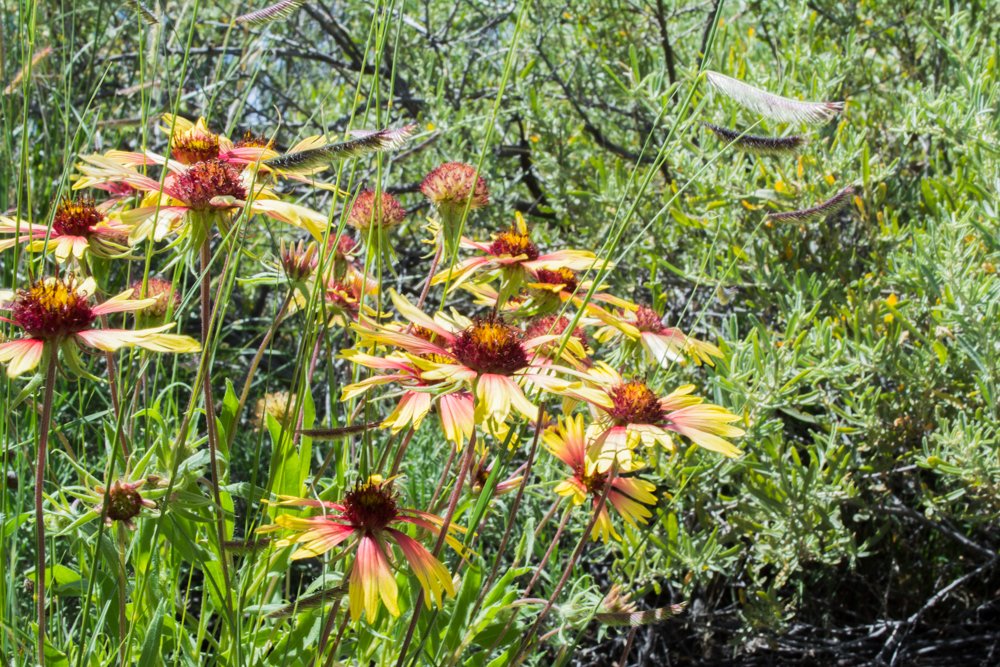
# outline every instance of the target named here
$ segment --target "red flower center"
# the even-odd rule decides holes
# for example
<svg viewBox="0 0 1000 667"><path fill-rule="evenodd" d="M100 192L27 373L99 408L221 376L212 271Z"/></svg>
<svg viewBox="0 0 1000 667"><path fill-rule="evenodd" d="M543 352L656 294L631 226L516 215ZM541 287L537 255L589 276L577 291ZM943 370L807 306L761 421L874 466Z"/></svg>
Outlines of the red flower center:
<svg viewBox="0 0 1000 667"><path fill-rule="evenodd" d="M89 328L96 318L88 302L88 298L77 292L75 283L56 279L43 279L27 290L20 290L11 309L13 322L25 330L31 337L43 339L57 338Z"/></svg>
<svg viewBox="0 0 1000 667"><path fill-rule="evenodd" d="M218 136L210 132L205 132L197 128L193 128L188 131L175 134L171 142L171 154L174 159L184 164L189 165L218 158L220 142Z"/></svg>
<svg viewBox="0 0 1000 667"><path fill-rule="evenodd" d="M137 490L137 485L115 481L108 492L108 503L106 509L106 516L113 521L128 521L139 515L143 505L143 498Z"/></svg>
<svg viewBox="0 0 1000 667"><path fill-rule="evenodd" d="M461 332L453 346L452 352L464 365L480 373L510 375L528 365L528 355L521 342L520 332L495 316L491 316L476 321L473 325Z"/></svg>
<svg viewBox="0 0 1000 667"><path fill-rule="evenodd" d="M371 532L381 530L398 518L399 514L396 498L389 483L370 480L357 483L353 489L347 493L343 503L345 510L345 514L352 525L359 529Z"/></svg>
<svg viewBox="0 0 1000 667"><path fill-rule="evenodd" d="M90 234L92 227L102 221L104 216L96 209L93 199L85 197L75 200L63 200L57 208L53 222L53 232L61 236L86 236Z"/></svg>
<svg viewBox="0 0 1000 667"><path fill-rule="evenodd" d="M535 282L551 285L563 285L562 291L574 293L578 287L578 283L575 272L570 269L560 267L554 270L545 269L541 269L536 272L535 278Z"/></svg>
<svg viewBox="0 0 1000 667"><path fill-rule="evenodd" d="M664 412L655 393L642 381L635 380L616 385L607 391L614 405L608 411L610 415L619 425L634 424L661 424L665 418Z"/></svg>
<svg viewBox="0 0 1000 667"><path fill-rule="evenodd" d="M268 139L261 135L257 135L247 129L244 133L241 139L234 144L235 147L240 148L246 147L263 148L271 148L271 143Z"/></svg>
<svg viewBox="0 0 1000 667"><path fill-rule="evenodd" d="M583 466L577 466L574 470L576 478L583 484L589 494L598 497L602 495L607 481L607 475L596 472L596 471L589 475L585 471Z"/></svg>
<svg viewBox="0 0 1000 667"><path fill-rule="evenodd" d="M527 234L523 234L513 228L497 234L488 251L495 256L507 255L513 257L525 255L530 262L537 259L539 255L538 249Z"/></svg>
<svg viewBox="0 0 1000 667"><path fill-rule="evenodd" d="M194 164L185 172L176 176L172 189L178 197L192 209L212 209L211 201L217 197L231 196L239 200L245 200L247 193L240 177L240 172L234 165L214 159Z"/></svg>
<svg viewBox="0 0 1000 667"><path fill-rule="evenodd" d="M636 312L636 326L640 331L647 332L659 333L666 329L662 322L661 316L647 306L640 306Z"/></svg>

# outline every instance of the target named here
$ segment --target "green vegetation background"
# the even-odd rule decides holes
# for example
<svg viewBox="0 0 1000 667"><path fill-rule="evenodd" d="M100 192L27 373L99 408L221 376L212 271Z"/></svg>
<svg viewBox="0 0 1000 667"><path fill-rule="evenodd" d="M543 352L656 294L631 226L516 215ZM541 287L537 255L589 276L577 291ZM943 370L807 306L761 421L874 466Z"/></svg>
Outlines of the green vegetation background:
<svg viewBox="0 0 1000 667"><path fill-rule="evenodd" d="M418 134L404 151L379 164L384 184L415 212L398 239L397 284L410 288L422 278L420 178L443 160L481 161L495 201L469 232L480 239L508 224L519 209L550 243L599 250L615 220L636 207L611 281L621 296L655 304L674 323L722 346L727 358L714 369L685 369L717 401L746 418L745 457L731 462L695 453L667 465L659 483L673 495L648 528L628 533L625 544L589 548L566 605L611 581L626 581L645 607L690 600L683 617L639 632L631 660L670 653L679 664L711 664L737 654L817 660L840 654L861 662L968 655L971 661L996 644L1000 486L1000 294L998 5L994 2L838 1L666 2L659 0L508 3L491 1L311 2L287 20L252 29L232 28L229 17L258 7L242 2L158 2L160 25L143 24L128 1L0 2L0 84L11 82L36 51L53 47L26 78L0 97L0 209L44 220L51 203L65 193L76 153L134 144L142 129L162 144L151 123L163 109L206 118L218 129L279 134L279 145L317 132L417 122ZM839 121L815 131L800 157L755 158L728 151L698 121L746 129L756 122L696 78L717 11L717 30L703 66L795 98L848 100ZM216 364L220 377L239 378L280 298L271 290L240 284L235 291ZM30 490L9 490L4 522L3 653L31 643L11 629L31 613L16 542L18 513L30 510ZM78 420L60 425L62 435L102 470L102 426L78 415L100 412L100 400L85 387L56 406ZM764 213L810 206L849 184L858 186L858 201L833 219L800 225L767 224ZM580 665L620 654L626 632L593 629L552 638L554 645L574 643ZM284 328L255 391L282 389L298 349L297 332ZM5 410L0 432L8 449L19 450L33 416ZM436 465L428 445L424 467L408 470L410 493L425 495ZM523 516L541 517L552 499L544 487L531 493ZM318 415L335 413L338 390L315 396ZM254 462L233 457L232 481L248 481ZM5 470L29 480L30 461L11 454ZM74 633L74 605L59 605L63 637ZM4 288L17 284L10 252L0 257ZM375 163L359 165L354 183L377 177ZM798 131L763 122L752 130L762 134ZM73 478L71 467L53 464L53 480ZM681 119L674 114L693 89L692 107ZM12 400L20 386L4 380L4 400ZM667 159L655 169L652 160L662 146ZM326 211L315 193L305 203ZM247 428L237 442L260 437Z"/></svg>

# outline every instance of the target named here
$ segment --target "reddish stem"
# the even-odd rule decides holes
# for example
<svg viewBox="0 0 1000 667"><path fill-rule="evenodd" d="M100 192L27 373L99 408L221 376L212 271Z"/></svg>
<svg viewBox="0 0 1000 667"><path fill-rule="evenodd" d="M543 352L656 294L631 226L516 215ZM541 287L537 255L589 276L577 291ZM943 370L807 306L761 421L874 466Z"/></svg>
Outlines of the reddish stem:
<svg viewBox="0 0 1000 667"><path fill-rule="evenodd" d="M45 661L46 605L45 599L46 583L46 551L44 517L43 512L44 488L48 441L50 429L53 403L57 353L52 343L48 341L46 353L46 376L40 429L36 460L34 500L35 504L36 532L36 568L37 620L38 629L37 640L38 664L44 667Z"/></svg>

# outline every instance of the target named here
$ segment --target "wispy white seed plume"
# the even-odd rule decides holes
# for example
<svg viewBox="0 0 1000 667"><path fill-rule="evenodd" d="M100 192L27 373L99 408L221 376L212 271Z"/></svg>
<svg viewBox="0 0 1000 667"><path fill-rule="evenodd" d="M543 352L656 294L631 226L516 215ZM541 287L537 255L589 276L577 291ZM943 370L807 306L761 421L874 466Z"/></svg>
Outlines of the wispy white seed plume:
<svg viewBox="0 0 1000 667"><path fill-rule="evenodd" d="M649 624L668 619L681 613L686 605L682 603L662 608L641 611L627 612L629 611L597 613L595 617L598 622L611 626L623 626L636 627Z"/></svg>
<svg viewBox="0 0 1000 667"><path fill-rule="evenodd" d="M282 154L263 163L269 167L288 172L306 172L326 165L335 160L356 157L374 152L394 150L402 146L413 132L416 126L411 124L397 129L388 129L377 131L359 131L354 133L356 137L343 142L333 143L317 148Z"/></svg>
<svg viewBox="0 0 1000 667"><path fill-rule="evenodd" d="M806 137L799 135L795 135L784 137L775 137L746 134L739 131L714 125L706 122L701 123L713 132L722 140L741 150L760 155L769 155L793 153L806 143Z"/></svg>
<svg viewBox="0 0 1000 667"><path fill-rule="evenodd" d="M238 16L233 20L237 23L242 23L252 25L262 25L272 21L284 19L289 17L307 2L307 0L283 0L270 6Z"/></svg>
<svg viewBox="0 0 1000 667"><path fill-rule="evenodd" d="M822 123L831 119L843 110L844 106L843 102L810 102L796 100L773 94L714 71L707 71L706 75L710 83L720 92L747 109L773 120L788 123Z"/></svg>
<svg viewBox="0 0 1000 667"><path fill-rule="evenodd" d="M139 0L131 0L131 4L145 22L150 25L155 25L159 23L156 15Z"/></svg>
<svg viewBox="0 0 1000 667"><path fill-rule="evenodd" d="M855 191L854 186L847 186L829 199L813 207L787 212L769 214L767 219L780 222L793 222L798 223L822 220L841 210L850 203Z"/></svg>

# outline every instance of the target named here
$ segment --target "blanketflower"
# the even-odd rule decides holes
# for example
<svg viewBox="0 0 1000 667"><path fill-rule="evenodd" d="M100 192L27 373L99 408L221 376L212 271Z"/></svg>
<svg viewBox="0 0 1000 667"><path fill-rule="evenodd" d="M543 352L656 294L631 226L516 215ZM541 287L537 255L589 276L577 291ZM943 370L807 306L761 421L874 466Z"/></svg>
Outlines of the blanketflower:
<svg viewBox="0 0 1000 667"><path fill-rule="evenodd" d="M366 481L358 483L339 503L299 498L282 498L276 505L288 507L317 507L329 513L308 518L282 514L277 517L274 524L258 528L259 534L289 529L294 534L275 543L279 548L294 545L299 547L290 555L293 560L318 556L348 540L353 540L348 548L356 550L349 577L349 601L352 620L357 621L364 613L370 622L375 621L381 602L394 617L400 614L397 599L398 590L392 570L392 542L398 547L421 585L427 606L441 605L444 594L455 596L455 588L448 570L419 542L399 529L406 524L411 524L439 535L442 522L439 517L419 510L400 507L392 481L373 476ZM462 546L448 534L445 540L461 554Z"/></svg>
<svg viewBox="0 0 1000 667"><path fill-rule="evenodd" d="M610 538L621 540L613 525L608 510L609 505L630 525L645 524L653 513L646 507L656 505L655 485L639 478L625 477L597 470L597 462L588 453L588 444L583 415L561 418L558 424L547 428L543 437L543 442L547 449L572 470L572 475L559 483L554 489L557 494L570 498L575 505L580 505L590 497L593 509L597 507L608 485L606 500L600 511L591 531L591 539L596 540L600 537L605 543Z"/></svg>
<svg viewBox="0 0 1000 667"><path fill-rule="evenodd" d="M30 223L0 216L0 235L10 234L11 238L0 239L0 250L5 250L19 243L25 243L28 250L34 252L54 252L57 263L64 263L71 257L80 260L89 252L104 257L124 254L129 249L118 242L125 240L129 228L107 216L103 206L97 206L91 198L83 197L74 200L66 199L59 204L55 212L51 226Z"/></svg>
<svg viewBox="0 0 1000 667"><path fill-rule="evenodd" d="M451 321L443 317L429 317L393 290L389 293L398 312L424 334L363 322L355 326L362 343L377 343L401 348L419 369L421 380L442 382L436 386L441 393L465 387L476 396L474 422L500 430L513 409L529 420L537 418L537 408L525 395L521 384L528 383L554 393L561 393L570 383L553 376L560 368L533 354L535 348L556 338L551 335L525 339L519 330L493 315L474 320L458 317ZM462 424L467 430L472 424Z"/></svg>
<svg viewBox="0 0 1000 667"><path fill-rule="evenodd" d="M442 382L427 380L421 377L421 370L408 356L394 353L382 357L365 354L357 350L349 349L341 353L342 358L364 367L382 372L343 388L341 400L346 401L380 386L397 383L403 391L394 409L382 422L381 427L390 429L394 434L409 426L417 429L429 412L435 407L446 439L460 448L466 439L472 436L474 420L474 403L472 394L464 390L441 392L435 387Z"/></svg>
<svg viewBox="0 0 1000 667"><path fill-rule="evenodd" d="M614 317L599 317L607 325L595 333L595 337L602 343L622 341L627 344L638 342L651 362L664 368L672 362L683 362L686 355L699 365L703 363L714 367L714 358L720 358L724 355L715 345L684 334L681 330L664 325L660 316L648 306L638 306L631 309L623 309Z"/></svg>
<svg viewBox="0 0 1000 667"><path fill-rule="evenodd" d="M74 189L103 184L126 184L145 193L140 206L121 214L122 223L129 227L128 241L133 245L151 237L156 242L172 234L192 235L192 244L197 247L208 234L213 224L218 224L223 231L227 230L232 219L244 208L250 215L261 214L306 230L318 241L322 240L323 232L327 225L327 217L303 206L279 200L275 192L255 178L253 169L244 169L216 158L187 165L172 160L167 163L168 172L162 183L104 156L82 156L78 169L85 176L74 183Z"/></svg>
<svg viewBox="0 0 1000 667"><path fill-rule="evenodd" d="M691 385L681 386L665 397L660 397L642 380L627 381L615 370L602 361L598 363L583 376L590 386L581 388L569 387L565 393L589 403L597 411L598 419L587 429L591 456L595 457L598 472L606 472L616 461L622 471L634 470L638 465L631 452L640 444L649 445L658 444L672 451L676 449L672 434L683 435L700 447L731 457L739 456L742 452L724 438L741 437L745 431L730 424L740 418L721 406L705 403L703 398L691 395L695 388Z"/></svg>
<svg viewBox="0 0 1000 667"><path fill-rule="evenodd" d="M454 289L478 273L485 272L492 274L500 273L507 283L501 290L502 295L515 293L527 277L535 275L537 271L566 269L577 271L593 268L598 269L612 264L608 261L599 259L590 251L566 249L542 254L531 238L524 218L518 211L515 215L515 225L495 235L491 243L479 242L463 237L460 247L477 250L482 254L462 261L441 271L432 278L432 284L447 282L450 289Z"/></svg>
<svg viewBox="0 0 1000 667"><path fill-rule="evenodd" d="M81 345L111 352L123 347L139 346L153 351L179 353L200 351L200 344L188 336L164 333L172 324L137 330L98 328L93 326L100 316L114 313L140 310L156 303L155 299L133 300L131 288L98 305L90 305L90 298L96 287L92 277L78 283L73 279L47 278L39 281L26 290L0 292L0 309L10 311L11 318L2 318L24 331L26 336L0 344L0 363L6 363L8 377L16 377L37 367L47 349L62 351L64 359L73 370L81 370L78 350Z"/></svg>

